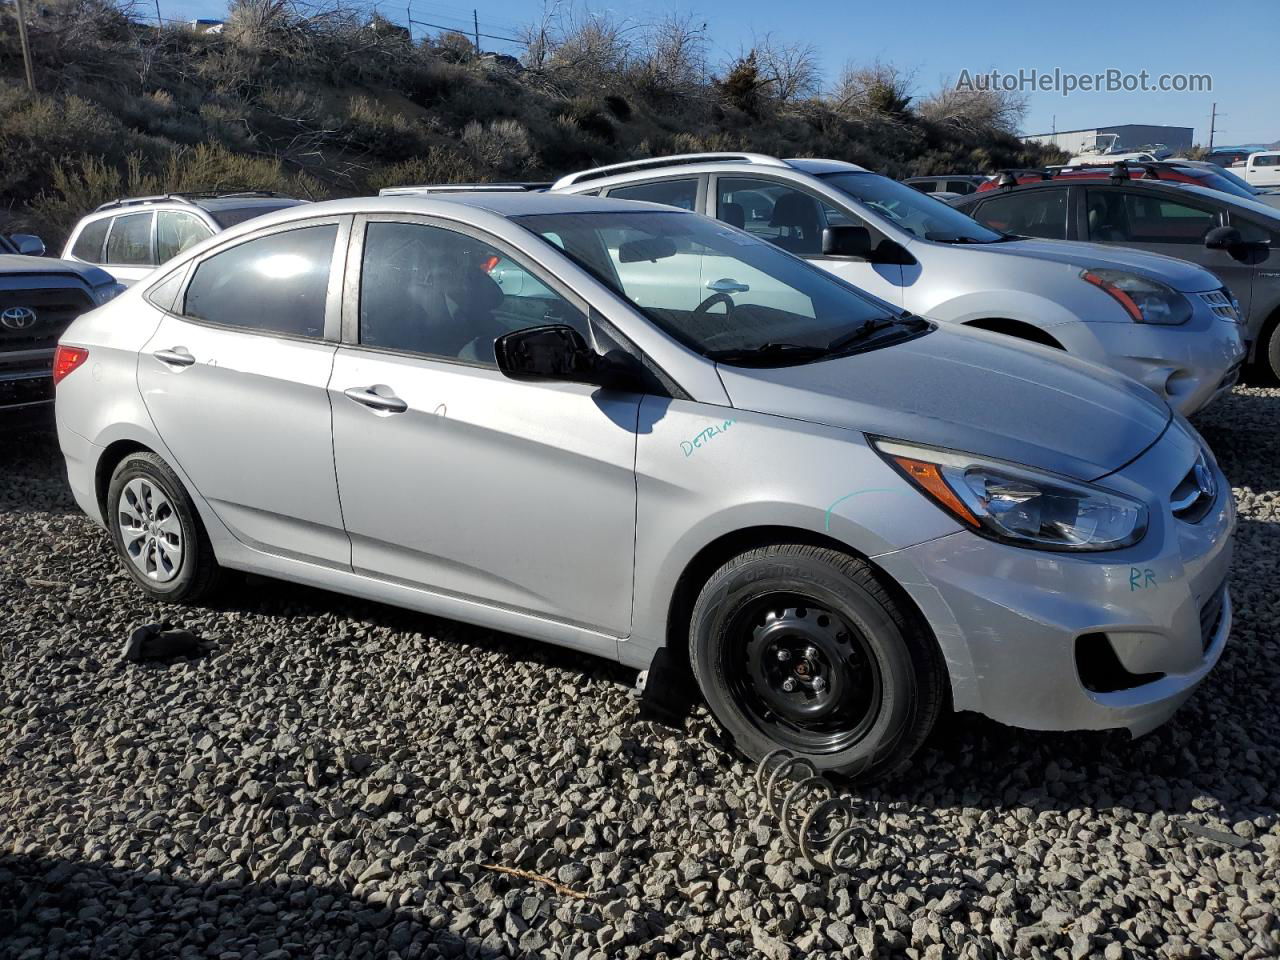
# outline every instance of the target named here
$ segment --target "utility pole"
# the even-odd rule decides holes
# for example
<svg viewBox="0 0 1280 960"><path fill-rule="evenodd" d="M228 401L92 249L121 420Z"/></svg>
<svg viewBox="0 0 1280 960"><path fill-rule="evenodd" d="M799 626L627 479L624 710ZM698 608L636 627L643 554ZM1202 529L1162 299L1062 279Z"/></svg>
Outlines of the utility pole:
<svg viewBox="0 0 1280 960"><path fill-rule="evenodd" d="M155 4L157 21L157 28L160 29L163 25L163 20L161 14L160 5L159 0L155 0Z"/></svg>
<svg viewBox="0 0 1280 960"><path fill-rule="evenodd" d="M475 49L477 57L480 53L480 37L478 27L478 11L473 7L473 17L474 37Z"/></svg>
<svg viewBox="0 0 1280 960"><path fill-rule="evenodd" d="M1209 137L1208 148L1209 152L1212 152L1214 145L1214 141L1216 130L1216 102L1212 103L1211 118L1211 125Z"/></svg>
<svg viewBox="0 0 1280 960"><path fill-rule="evenodd" d="M406 23L409 33L410 44L413 44L413 22L411 4L406 4Z"/></svg>
<svg viewBox="0 0 1280 960"><path fill-rule="evenodd" d="M15 10L18 21L18 29L24 60L26 84L29 92L35 92L32 58L26 24L26 16L24 0L15 0Z"/></svg>

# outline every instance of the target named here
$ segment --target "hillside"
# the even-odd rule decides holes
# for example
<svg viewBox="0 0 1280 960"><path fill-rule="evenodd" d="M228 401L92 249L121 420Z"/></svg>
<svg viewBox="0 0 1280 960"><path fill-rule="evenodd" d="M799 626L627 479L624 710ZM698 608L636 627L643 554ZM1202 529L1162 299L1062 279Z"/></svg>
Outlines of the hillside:
<svg viewBox="0 0 1280 960"><path fill-rule="evenodd" d="M115 195L184 189L269 188L315 198L356 194L404 182L550 178L581 167L645 156L713 149L747 149L785 156L824 156L846 159L895 176L1041 164L1052 157L986 125L1002 105L955 103L944 95L916 105L899 73L881 65L846 72L836 93L818 96L814 62L788 62L775 51L751 52L716 73L705 64L706 40L685 21L670 17L642 37L628 36L599 16L538 32L524 61L478 54L458 33L412 41L405 29L340 10L302 14L280 0L238 2L219 35L139 24L109 0L51 0L29 18L38 93L27 94L16 30L0 34L0 188L8 228L31 227L56 244L83 210Z"/></svg>

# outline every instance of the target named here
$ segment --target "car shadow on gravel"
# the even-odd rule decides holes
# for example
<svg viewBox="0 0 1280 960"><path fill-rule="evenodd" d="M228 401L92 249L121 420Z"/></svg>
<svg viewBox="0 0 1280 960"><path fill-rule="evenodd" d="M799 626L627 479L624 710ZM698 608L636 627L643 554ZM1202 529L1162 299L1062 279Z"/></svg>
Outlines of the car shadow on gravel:
<svg viewBox="0 0 1280 960"><path fill-rule="evenodd" d="M428 945L436 946L432 954L447 957L497 958L510 955L501 943L491 943L450 931L457 918L440 911L428 916L420 909L391 907L369 901L340 886L291 877L279 883L196 882L159 868L118 869L109 865L13 854L0 857L0 956L154 957L193 953L199 956L255 956L268 960L299 956L385 955L391 949L407 960L423 955ZM531 926L535 928L544 920L536 915Z"/></svg>
<svg viewBox="0 0 1280 960"><path fill-rule="evenodd" d="M0 513L12 515L34 513L58 516L79 512L66 481L65 466L56 436L50 430L0 431Z"/></svg>

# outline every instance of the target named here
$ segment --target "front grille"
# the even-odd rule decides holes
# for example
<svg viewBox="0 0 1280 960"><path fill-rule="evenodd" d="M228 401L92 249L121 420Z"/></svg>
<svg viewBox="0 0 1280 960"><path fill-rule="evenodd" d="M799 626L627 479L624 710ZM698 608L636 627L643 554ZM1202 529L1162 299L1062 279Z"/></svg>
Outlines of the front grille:
<svg viewBox="0 0 1280 960"><path fill-rule="evenodd" d="M1171 511L1175 517L1188 523L1196 523L1203 519L1212 507L1217 495L1217 484L1215 475L1206 457L1201 453L1192 467L1173 490L1170 496Z"/></svg>
<svg viewBox="0 0 1280 960"><path fill-rule="evenodd" d="M1240 319L1237 303L1225 288L1200 294L1201 299L1207 304L1215 315L1222 319L1238 323Z"/></svg>
<svg viewBox="0 0 1280 960"><path fill-rule="evenodd" d="M12 307L26 307L36 312L36 320L34 324L23 329L13 329L0 322L0 351L13 350L52 349L61 335L75 318L93 308L93 303L87 293L69 288L26 290L0 289L0 314Z"/></svg>
<svg viewBox="0 0 1280 960"><path fill-rule="evenodd" d="M1202 641L1202 650L1207 652L1211 645L1214 637L1221 624L1225 608L1226 584L1225 582L1217 588L1206 602L1201 607L1199 616Z"/></svg>

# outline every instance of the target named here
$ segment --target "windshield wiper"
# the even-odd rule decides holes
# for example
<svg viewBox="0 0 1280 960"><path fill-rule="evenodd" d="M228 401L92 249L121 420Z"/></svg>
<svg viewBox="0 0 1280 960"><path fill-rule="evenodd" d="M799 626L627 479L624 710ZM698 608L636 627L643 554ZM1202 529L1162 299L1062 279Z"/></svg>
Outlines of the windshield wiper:
<svg viewBox="0 0 1280 960"><path fill-rule="evenodd" d="M783 360L789 363L804 363L827 356L830 351L827 347L812 345L778 342L768 342L759 346L734 348L710 351L706 354L708 358L718 362L729 362L766 363L772 360Z"/></svg>

